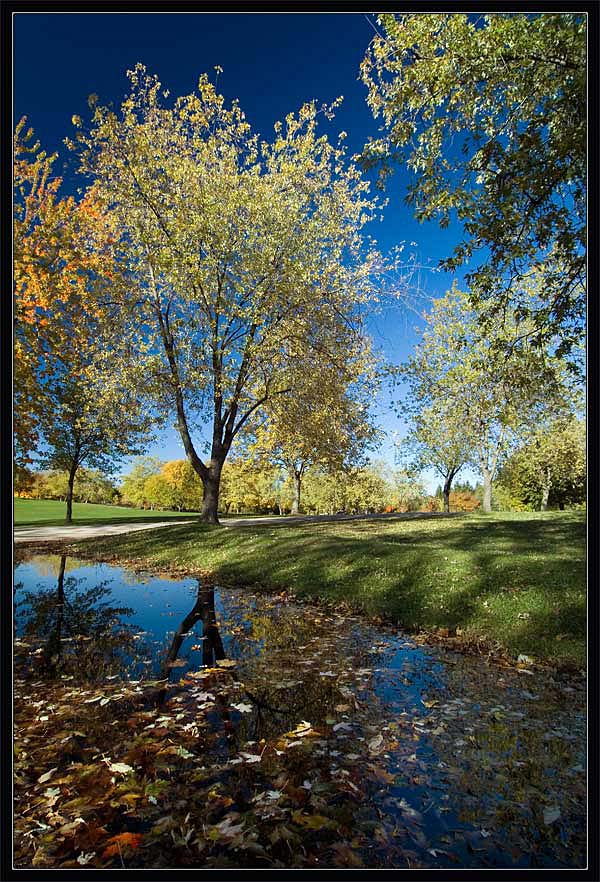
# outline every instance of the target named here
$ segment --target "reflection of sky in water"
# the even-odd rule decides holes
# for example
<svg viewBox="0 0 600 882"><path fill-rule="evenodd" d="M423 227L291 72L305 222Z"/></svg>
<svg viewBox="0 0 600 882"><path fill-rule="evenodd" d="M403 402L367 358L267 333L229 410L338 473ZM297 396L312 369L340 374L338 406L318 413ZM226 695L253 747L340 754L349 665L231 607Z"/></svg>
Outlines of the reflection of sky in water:
<svg viewBox="0 0 600 882"><path fill-rule="evenodd" d="M440 866L457 866L443 856L446 850L458 857L462 866L566 866L549 858L530 865L529 855L517 849L507 861L505 852L515 834L511 821L515 800L520 803L518 822L529 837L539 838L535 800L563 801L556 769L583 761L584 721L577 719L583 731L578 745L560 740L567 753L550 760L547 730L560 725L555 704L545 710L541 701L529 700L524 709L524 688L533 684L491 673L482 660L455 656L415 644L403 635L372 626L352 616L323 613L235 590L214 590L214 613L203 606L203 616L217 625L225 656L241 661L239 676L263 687L266 695L281 679L302 680L301 692L310 682L314 702L330 682L324 673L331 668L344 676L361 703L360 713L349 716L355 731L339 733L336 744L343 753L364 752L370 736L364 726L376 733L391 723L397 727L397 744L377 758L388 777L372 797L374 805L397 826L394 847L421 852L434 841L442 852L434 856ZM199 600L199 581L189 578L177 580L135 574L110 564L79 565L68 557L64 583L66 599L104 583L108 590L101 603L134 610L120 621L141 635L124 659L129 678L154 678L160 674L173 639ZM18 565L15 571L16 603L25 592L56 591L60 557L42 556ZM182 640L170 678L173 684L187 672L201 669L203 661L202 645L203 623L199 616ZM21 635L29 611L19 608L16 628ZM306 719L317 719L315 706L305 706ZM546 793L551 785L558 789L555 795ZM567 708L562 724L569 725ZM564 831L556 832L566 844ZM583 824L583 811L577 823Z"/></svg>
<svg viewBox="0 0 600 882"><path fill-rule="evenodd" d="M190 578L178 580L133 574L119 567L105 564L95 564L72 567L72 559L68 558L64 581L66 599L76 598L77 594L102 583L109 589L102 599L103 603L116 607L129 607L134 611L128 616L121 615L118 620L140 634L140 654L152 657L152 665L139 665L134 657L129 659L129 675L137 678L143 673L158 677L167 649L177 630L195 605L198 595L198 581ZM55 556L39 556L35 561L19 563L15 569L16 634L21 637L30 608L22 602L25 592L39 593L56 591L60 558ZM199 618L184 636L178 658L187 663L172 670L171 678L176 679L188 670L194 670L202 666L202 650L191 650L191 646L201 644L203 633L203 622ZM248 644L247 638L242 645L224 626L219 628L226 655L237 659L244 650L259 651L260 645ZM217 627L236 616L236 610L227 608L220 593L217 589L214 593L214 605ZM238 613L236 624L244 624L248 619Z"/></svg>

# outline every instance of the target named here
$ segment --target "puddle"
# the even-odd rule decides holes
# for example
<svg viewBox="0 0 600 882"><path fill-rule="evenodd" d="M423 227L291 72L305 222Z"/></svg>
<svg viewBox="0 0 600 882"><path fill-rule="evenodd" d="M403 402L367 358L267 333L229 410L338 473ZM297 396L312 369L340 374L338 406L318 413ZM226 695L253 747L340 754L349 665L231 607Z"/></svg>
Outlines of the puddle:
<svg viewBox="0 0 600 882"><path fill-rule="evenodd" d="M585 692L580 684L554 682L549 675L487 665L484 660L419 645L401 633L281 598L205 586L193 579L176 580L135 574L118 567L46 555L24 557L15 569L16 867L228 867L557 868L585 866Z"/></svg>

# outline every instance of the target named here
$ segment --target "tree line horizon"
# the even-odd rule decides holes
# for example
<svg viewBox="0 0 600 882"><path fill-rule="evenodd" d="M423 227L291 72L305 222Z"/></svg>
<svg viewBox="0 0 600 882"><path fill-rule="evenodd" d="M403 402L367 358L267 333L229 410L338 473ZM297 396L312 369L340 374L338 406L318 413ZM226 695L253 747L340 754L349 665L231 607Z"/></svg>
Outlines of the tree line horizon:
<svg viewBox="0 0 600 882"><path fill-rule="evenodd" d="M195 92L174 98L140 63L127 73L131 90L117 109L90 95L88 120L73 116L74 135L64 142L74 152L87 185L78 197L61 195L53 164L22 118L14 138L15 414L15 467L23 477L33 464L67 473L66 522L71 522L75 478L82 467L110 473L125 456L142 454L156 431L175 424L193 475L202 485L201 520L217 525L225 462L235 457L286 469L292 491L291 511L300 511L302 484L313 474L336 476L363 469L383 436L369 408L376 393L390 380L390 406L410 422L397 459L408 475L432 466L443 480L444 509L449 511L453 481L467 463L482 477L482 511L492 511L492 485L503 466L545 509L553 498L579 502L585 465L582 371L585 322L586 16L554 13L474 16L435 13L382 15L360 70L379 129L357 156L348 156L342 132L335 144L318 130L318 115L334 116L338 102L320 108L311 101L275 125L271 141L255 136L237 101L227 102L204 73ZM455 285L424 314L424 335L405 364L389 364L366 331L366 318L384 305L404 303L408 293L399 278L400 249L381 254L367 230L386 206L365 175L378 167L380 187L391 187L391 172L401 163L413 174L406 200L418 219L460 226L462 241L442 265L450 269L469 263L464 292ZM209 449L200 449L199 427L209 426ZM400 399L397 382L406 381L409 391ZM449 149L454 139L461 143L460 157Z"/></svg>

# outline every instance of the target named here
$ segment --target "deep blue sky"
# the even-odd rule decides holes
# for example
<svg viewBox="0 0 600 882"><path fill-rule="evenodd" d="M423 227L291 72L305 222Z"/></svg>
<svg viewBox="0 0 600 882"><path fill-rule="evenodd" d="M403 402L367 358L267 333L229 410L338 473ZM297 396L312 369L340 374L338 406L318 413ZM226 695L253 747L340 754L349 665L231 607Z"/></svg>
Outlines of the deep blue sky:
<svg viewBox="0 0 600 882"><path fill-rule="evenodd" d="M63 146L63 139L72 133L72 114L88 117L87 95L97 93L101 102L120 102L127 90L126 70L141 61L173 95L192 92L202 71L213 77L215 65L223 67L217 86L229 101L237 97L253 129L270 139L274 122L310 99L328 103L343 94L345 100L331 123L323 118L323 130L334 137L346 130L349 152L359 151L378 127L366 103L366 89L358 78L360 62L372 37L375 19L359 13L267 13L158 13L77 13L17 13L14 18L14 118L26 115L46 151L60 151L55 168L69 189L79 186L72 157ZM435 267L439 259L449 254L457 238L457 230L441 230L436 224L418 225L403 200L407 178L399 168L387 186L388 205L384 221L369 229L384 250L405 241L405 252L426 267ZM406 358L417 338L418 315L411 309L398 307L371 321L371 332L389 359L398 362ZM391 414L386 399L378 403L378 416L389 436L379 455L392 462L392 432L404 433L404 423ZM425 269L414 280L428 296L441 296L450 285L452 277ZM166 459L184 457L177 433L169 431L149 452Z"/></svg>

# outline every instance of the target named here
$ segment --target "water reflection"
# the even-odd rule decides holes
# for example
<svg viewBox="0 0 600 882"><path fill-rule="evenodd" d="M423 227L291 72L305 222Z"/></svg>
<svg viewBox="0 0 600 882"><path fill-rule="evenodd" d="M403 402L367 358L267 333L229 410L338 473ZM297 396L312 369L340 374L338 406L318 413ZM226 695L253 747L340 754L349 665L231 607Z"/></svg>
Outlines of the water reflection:
<svg viewBox="0 0 600 882"><path fill-rule="evenodd" d="M550 686L545 693L539 681L524 691L517 671L505 683L478 659L453 659L353 617L331 614L240 591L215 590L196 579L176 582L149 577L123 578L120 568L105 566L70 571L65 556L57 560L51 585L32 565L17 567L17 671L31 676L105 683L129 675L128 687L104 686L111 705L81 703L79 731L89 731L94 756L104 749L129 765L144 768L158 787L181 788L182 822L195 798L202 807L217 804L216 786L227 806L254 811L256 793L283 793L280 804L263 806L267 822L273 811L288 824L305 824L305 814L333 819L369 838L361 854L366 864L378 866L581 866L585 837L582 769L585 720L571 709L568 716ZM145 811L157 821L167 810L140 795ZM543 819L559 803L565 819L549 825ZM125 745L137 738L130 754L115 756L118 734ZM304 721L317 732L292 734ZM165 779L155 758L165 754ZM32 705L26 693L22 705L25 717ZM207 790L187 797L187 787ZM267 747L263 760L252 760ZM565 791L572 801L562 806Z"/></svg>
<svg viewBox="0 0 600 882"><path fill-rule="evenodd" d="M135 612L131 607L110 604L111 589L105 580L89 586L86 579L65 575L67 556L62 554L59 563L55 587L38 586L34 589L25 589L22 583L16 582L15 624L18 637L15 646L25 675L52 679L75 675L82 680L99 681L106 677L124 675L134 648L135 631L122 620Z"/></svg>

